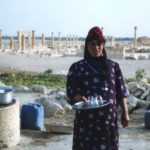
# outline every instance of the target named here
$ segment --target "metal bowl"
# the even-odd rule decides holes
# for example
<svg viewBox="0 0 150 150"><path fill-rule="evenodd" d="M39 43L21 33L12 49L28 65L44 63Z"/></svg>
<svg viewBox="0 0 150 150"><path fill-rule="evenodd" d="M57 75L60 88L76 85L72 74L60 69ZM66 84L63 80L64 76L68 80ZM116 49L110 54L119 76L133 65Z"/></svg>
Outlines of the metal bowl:
<svg viewBox="0 0 150 150"><path fill-rule="evenodd" d="M89 100L87 103L83 102L78 102L71 106L75 109L81 110L90 109L95 109L104 107L110 104L110 101L105 100L104 99L102 104L100 99L96 105L91 105L91 103Z"/></svg>
<svg viewBox="0 0 150 150"><path fill-rule="evenodd" d="M14 91L12 87L6 86L0 86L0 105L6 105L11 103L13 99L13 91Z"/></svg>

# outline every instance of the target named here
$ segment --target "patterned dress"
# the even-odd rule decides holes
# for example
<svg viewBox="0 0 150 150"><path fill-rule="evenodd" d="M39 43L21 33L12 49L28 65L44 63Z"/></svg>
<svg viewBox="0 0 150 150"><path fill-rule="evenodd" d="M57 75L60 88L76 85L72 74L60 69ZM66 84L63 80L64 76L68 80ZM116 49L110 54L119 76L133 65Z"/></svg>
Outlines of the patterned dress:
<svg viewBox="0 0 150 150"><path fill-rule="evenodd" d="M67 96L71 99L71 104L75 103L72 98L77 95L81 95L86 97L90 96L94 96L101 95L105 99L110 101L110 104L102 108L95 109L89 110L76 110L74 122L73 148L73 150L118 150L119 136L118 132L117 115L117 103L125 97L127 96L126 88L124 82L122 74L120 69L118 63L108 59L109 72L110 72L108 81L103 81L101 78L101 73L94 68L87 60L83 59L71 65L68 73L67 80Z"/></svg>

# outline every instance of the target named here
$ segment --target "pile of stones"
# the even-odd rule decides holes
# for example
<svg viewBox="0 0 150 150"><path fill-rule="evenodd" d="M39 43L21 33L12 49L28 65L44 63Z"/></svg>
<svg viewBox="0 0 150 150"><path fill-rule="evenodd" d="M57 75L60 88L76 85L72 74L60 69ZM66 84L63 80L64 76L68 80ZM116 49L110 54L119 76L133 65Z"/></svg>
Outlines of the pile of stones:
<svg viewBox="0 0 150 150"><path fill-rule="evenodd" d="M141 82L129 82L127 86L129 91L129 97L127 99L128 107L131 114L133 111L133 110L141 108L143 109L147 109L146 110L150 108L150 85L149 83Z"/></svg>

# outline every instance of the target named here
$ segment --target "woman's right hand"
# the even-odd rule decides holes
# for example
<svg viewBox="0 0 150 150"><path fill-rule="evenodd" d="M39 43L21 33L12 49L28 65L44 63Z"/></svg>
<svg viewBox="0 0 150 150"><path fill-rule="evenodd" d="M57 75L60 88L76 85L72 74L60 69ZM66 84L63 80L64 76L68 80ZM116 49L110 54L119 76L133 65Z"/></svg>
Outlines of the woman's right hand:
<svg viewBox="0 0 150 150"><path fill-rule="evenodd" d="M73 98L73 99L77 102L81 101L86 102L88 101L86 97L85 96L77 95Z"/></svg>

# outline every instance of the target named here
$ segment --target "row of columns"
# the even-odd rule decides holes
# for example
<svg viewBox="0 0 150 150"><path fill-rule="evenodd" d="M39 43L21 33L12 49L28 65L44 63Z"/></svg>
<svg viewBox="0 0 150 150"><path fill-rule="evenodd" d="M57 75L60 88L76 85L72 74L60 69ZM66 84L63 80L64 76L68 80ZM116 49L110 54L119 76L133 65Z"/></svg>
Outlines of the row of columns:
<svg viewBox="0 0 150 150"><path fill-rule="evenodd" d="M17 32L18 40L18 49L21 50L25 50L26 46L26 35L28 38L28 49L32 49L30 48L34 49L35 47L35 31L29 32L25 32L19 31ZM77 45L78 39L79 38L75 35L67 35L66 38L66 47L72 47L76 45ZM13 37L10 37L10 43L9 41L10 49L13 49L14 47L13 43L14 43ZM54 34L52 31L51 35L51 39L52 43L51 43L53 48L55 47L54 42L55 42L54 38ZM58 42L57 44L60 48L61 46L61 35L59 31L58 36ZM0 30L0 49L2 49L2 30ZM43 33L42 35L41 44L44 45L45 45L45 37Z"/></svg>
<svg viewBox="0 0 150 150"><path fill-rule="evenodd" d="M109 37L106 37L106 38L108 42L106 42L107 46L114 47L115 47L116 43L115 42L115 37L111 37L113 36Z"/></svg>
<svg viewBox="0 0 150 150"><path fill-rule="evenodd" d="M75 47L73 46L77 45L78 41L78 37L75 35L67 35L66 39L66 43L67 47L73 47L71 46Z"/></svg>
<svg viewBox="0 0 150 150"><path fill-rule="evenodd" d="M27 34L28 36L28 48L31 49L31 48L34 49L35 47L35 31L29 32L22 32L18 31L18 49L25 50L25 38ZM67 47L71 47L77 45L78 39L78 37L74 35L67 35L66 38L66 45ZM138 47L137 46L137 28L135 25L134 30L134 48ZM52 39L51 46L54 48L55 47L54 42L54 34L52 31L51 36L51 41ZM60 48L61 44L61 40L60 31L58 34L58 42L57 44ZM2 30L0 30L0 49L2 49ZM10 49L13 49L13 37L10 37ZM42 39L41 44L44 45L45 45L45 37L43 33L42 35ZM111 46L114 46L115 44L115 40L112 36L111 41ZM103 31L103 27L102 27L101 31L102 29L102 33Z"/></svg>
<svg viewBox="0 0 150 150"><path fill-rule="evenodd" d="M26 34L28 37L28 49L32 49L30 48L34 49L35 47L35 31L29 32L22 32L18 31L18 49L25 50L26 43L25 38L26 40Z"/></svg>
<svg viewBox="0 0 150 150"><path fill-rule="evenodd" d="M75 47L73 46L77 45L78 39L79 38L75 35L67 35L66 38L66 47ZM52 40L51 45L53 49L55 46L54 42L55 43L54 37L54 33L52 31L51 36L51 42ZM57 44L60 48L61 46L61 36L59 31L58 36L58 42Z"/></svg>
<svg viewBox="0 0 150 150"><path fill-rule="evenodd" d="M18 49L25 50L25 44L26 46L25 42L25 38L28 33L28 48L31 49L31 48L34 49L35 47L35 31L29 32L22 32L18 31ZM13 49L14 47L13 43L14 43L13 37L10 37L10 42L9 43L10 49ZM2 49L2 30L0 30L0 49Z"/></svg>

